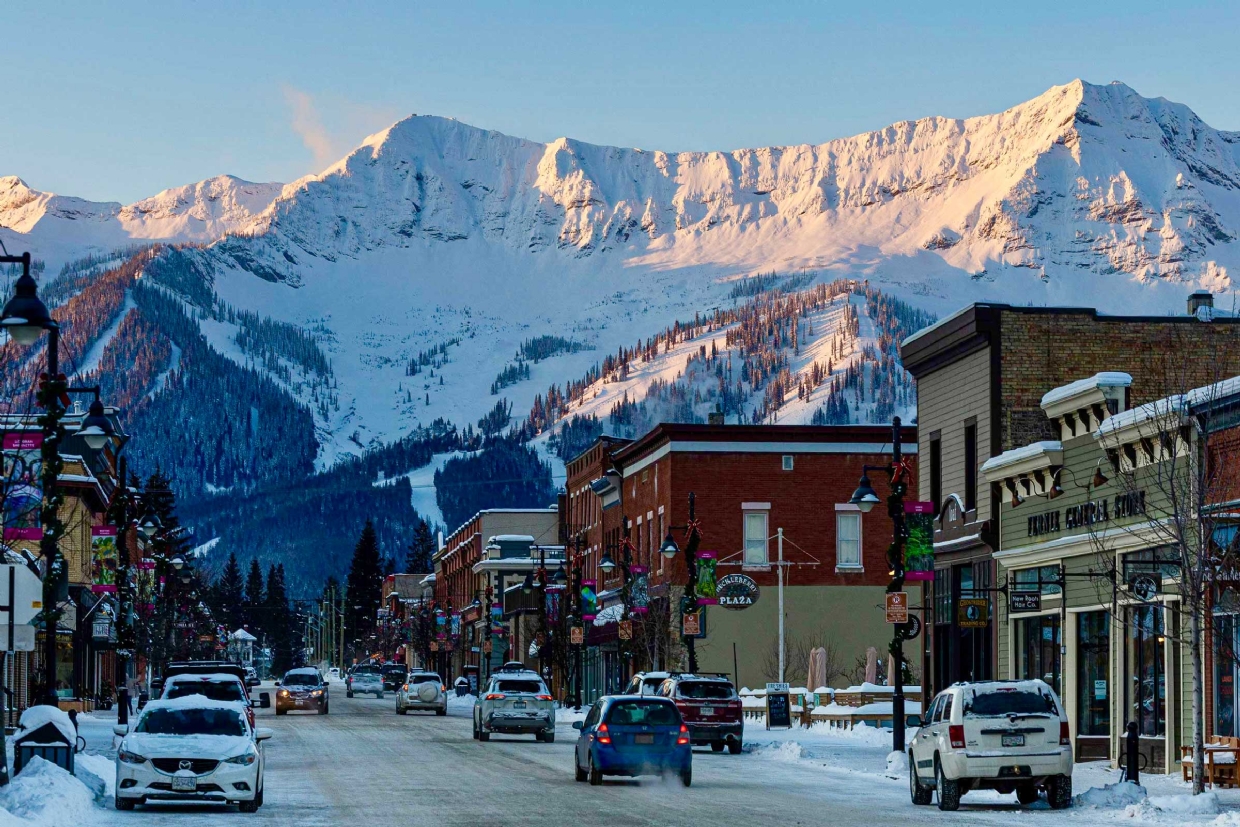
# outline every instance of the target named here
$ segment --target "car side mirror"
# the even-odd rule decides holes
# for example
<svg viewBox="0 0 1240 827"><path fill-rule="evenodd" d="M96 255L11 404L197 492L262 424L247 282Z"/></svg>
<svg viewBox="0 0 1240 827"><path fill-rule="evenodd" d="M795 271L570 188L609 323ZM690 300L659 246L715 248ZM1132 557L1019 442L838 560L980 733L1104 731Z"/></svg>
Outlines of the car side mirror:
<svg viewBox="0 0 1240 827"><path fill-rule="evenodd" d="M574 721L571 725L574 730L581 730L585 727L583 721Z"/></svg>
<svg viewBox="0 0 1240 827"><path fill-rule="evenodd" d="M274 685L277 687L281 686L282 684L281 680L278 679L274 681Z"/></svg>
<svg viewBox="0 0 1240 827"><path fill-rule="evenodd" d="M112 728L113 733L118 736L124 737L128 732L128 726L124 725L114 725Z"/></svg>
<svg viewBox="0 0 1240 827"><path fill-rule="evenodd" d="M919 715L909 715L906 719L906 727L919 728L923 725L923 723Z"/></svg>
<svg viewBox="0 0 1240 827"><path fill-rule="evenodd" d="M255 729L255 740L260 742L272 738L274 733L272 729L265 727L259 727Z"/></svg>
<svg viewBox="0 0 1240 827"><path fill-rule="evenodd" d="M271 708L271 698L270 693L266 692L259 693L259 707L264 709Z"/></svg>

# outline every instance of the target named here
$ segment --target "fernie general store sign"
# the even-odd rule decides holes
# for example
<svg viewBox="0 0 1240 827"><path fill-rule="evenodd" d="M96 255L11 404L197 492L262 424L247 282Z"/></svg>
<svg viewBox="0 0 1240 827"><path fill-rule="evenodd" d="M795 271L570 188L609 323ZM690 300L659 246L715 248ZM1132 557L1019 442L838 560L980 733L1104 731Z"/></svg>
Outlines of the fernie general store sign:
<svg viewBox="0 0 1240 827"><path fill-rule="evenodd" d="M1068 530L1085 527L1115 519L1124 519L1144 515L1146 511L1146 494L1144 490L1117 494L1111 499L1103 498L1071 506L1061 510L1048 511L1029 516L1027 526L1027 536L1033 537L1057 533L1064 529Z"/></svg>

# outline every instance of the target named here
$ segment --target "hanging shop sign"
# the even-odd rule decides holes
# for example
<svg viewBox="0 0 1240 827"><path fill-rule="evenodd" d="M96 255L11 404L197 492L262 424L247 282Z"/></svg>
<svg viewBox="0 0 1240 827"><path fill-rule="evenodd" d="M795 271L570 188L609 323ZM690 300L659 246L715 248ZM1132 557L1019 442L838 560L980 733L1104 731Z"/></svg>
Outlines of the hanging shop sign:
<svg viewBox="0 0 1240 827"><path fill-rule="evenodd" d="M583 621L588 622L594 620L598 613L598 602L596 590L596 581L592 579L582 580L581 588L582 608L582 615Z"/></svg>
<svg viewBox="0 0 1240 827"><path fill-rule="evenodd" d="M113 593L117 591L118 556L117 541L117 528L110 526L91 526L92 593Z"/></svg>
<svg viewBox="0 0 1240 827"><path fill-rule="evenodd" d="M753 605L758 599L760 595L760 588L754 579L745 574L728 574L718 579L717 591L719 605L729 610L743 610Z"/></svg>
<svg viewBox="0 0 1240 827"><path fill-rule="evenodd" d="M25 431L4 432L2 440L3 506L3 540L40 540L43 535L40 513L43 499L41 484L41 448L43 440L41 433Z"/></svg>
<svg viewBox="0 0 1240 827"><path fill-rule="evenodd" d="M908 534L905 544L905 581L932 581L934 577L933 524L936 509L933 502L905 502L905 522Z"/></svg>
<svg viewBox="0 0 1240 827"><path fill-rule="evenodd" d="M989 601L985 598L963 598L958 601L958 612L957 625L962 628L986 628L989 624Z"/></svg>
<svg viewBox="0 0 1240 827"><path fill-rule="evenodd" d="M1161 576L1157 573L1144 573L1133 576L1129 582L1130 591L1137 599L1148 602L1156 598L1161 590Z"/></svg>
<svg viewBox="0 0 1240 827"><path fill-rule="evenodd" d="M1009 594L1009 612L1013 614L1035 612L1041 612L1041 595L1040 591L1011 591Z"/></svg>
<svg viewBox="0 0 1240 827"><path fill-rule="evenodd" d="M899 625L899 633L904 640L913 640L917 638L922 629L922 623L920 618L915 613L909 616L908 622Z"/></svg>
<svg viewBox="0 0 1240 827"><path fill-rule="evenodd" d="M629 585L630 591L629 601L630 605L630 614L641 615L648 613L649 599L649 582L648 571L645 566L631 566L630 571L632 578Z"/></svg>
<svg viewBox="0 0 1240 827"><path fill-rule="evenodd" d="M718 555L713 551L698 552L696 559L697 574L695 591L697 605L702 606L719 604L716 579Z"/></svg>

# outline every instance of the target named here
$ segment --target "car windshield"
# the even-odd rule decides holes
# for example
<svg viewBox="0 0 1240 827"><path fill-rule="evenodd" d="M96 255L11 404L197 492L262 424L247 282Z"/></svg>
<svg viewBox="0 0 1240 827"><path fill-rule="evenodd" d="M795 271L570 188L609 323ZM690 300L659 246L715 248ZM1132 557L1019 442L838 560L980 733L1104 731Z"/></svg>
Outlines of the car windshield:
<svg viewBox="0 0 1240 827"><path fill-rule="evenodd" d="M378 675L379 671L377 667L369 666L365 667L358 667L353 671L353 675L357 676Z"/></svg>
<svg viewBox="0 0 1240 827"><path fill-rule="evenodd" d="M175 681L167 688L164 697L168 699L172 699L195 695L201 695L215 701L238 701L243 702L247 700L246 694L240 683L219 681Z"/></svg>
<svg viewBox="0 0 1240 827"><path fill-rule="evenodd" d="M416 674L410 677L409 682L414 683L421 683L425 682L442 683L440 676L433 674Z"/></svg>
<svg viewBox="0 0 1240 827"><path fill-rule="evenodd" d="M296 672L286 674L282 683L286 686L294 686L298 685L305 686L316 686L320 684L317 674Z"/></svg>
<svg viewBox="0 0 1240 827"><path fill-rule="evenodd" d="M608 710L605 723L616 725L676 726L680 724L680 717L675 707L667 703L621 701L613 703Z"/></svg>
<svg viewBox="0 0 1240 827"><path fill-rule="evenodd" d="M234 736L246 734L246 725L241 715L236 710L219 708L195 709L171 709L157 708L146 711L134 731L142 733L166 735L217 735Z"/></svg>
<svg viewBox="0 0 1240 827"><path fill-rule="evenodd" d="M497 682L496 687L497 691L503 693L519 693L538 694L542 692L542 688L540 682L533 680L502 680Z"/></svg>
<svg viewBox="0 0 1240 827"><path fill-rule="evenodd" d="M404 665L395 665L391 666L385 666L382 670L384 674L393 674L404 675L406 672Z"/></svg>
<svg viewBox="0 0 1240 827"><path fill-rule="evenodd" d="M730 683L719 681L684 681L679 684L678 689L680 697L688 699L731 699L734 695L734 690Z"/></svg>
<svg viewBox="0 0 1240 827"><path fill-rule="evenodd" d="M1052 698L1048 695L1029 690L1001 690L975 693L965 706L964 713L966 717L989 717L1015 715L1043 715L1058 716L1058 711Z"/></svg>

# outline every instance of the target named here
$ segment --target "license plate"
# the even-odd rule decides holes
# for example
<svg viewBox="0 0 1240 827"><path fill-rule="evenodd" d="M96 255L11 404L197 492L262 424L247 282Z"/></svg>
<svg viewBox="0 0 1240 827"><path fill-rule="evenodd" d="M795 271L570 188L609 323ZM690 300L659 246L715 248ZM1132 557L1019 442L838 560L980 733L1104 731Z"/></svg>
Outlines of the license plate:
<svg viewBox="0 0 1240 827"><path fill-rule="evenodd" d="M524 701L517 701L513 703L513 708L518 709L525 709L527 705Z"/></svg>
<svg viewBox="0 0 1240 827"><path fill-rule="evenodd" d="M197 788L197 778L193 776L173 776L171 786L173 791L180 792L195 792Z"/></svg>
<svg viewBox="0 0 1240 827"><path fill-rule="evenodd" d="M1002 745L1004 747L1021 747L1025 746L1025 737L1022 733L1017 735L1003 735L1001 739Z"/></svg>
<svg viewBox="0 0 1240 827"><path fill-rule="evenodd" d="M716 711L714 707L702 707L700 712L704 715L714 715Z"/></svg>
<svg viewBox="0 0 1240 827"><path fill-rule="evenodd" d="M654 736L651 734L639 734L635 736L635 743L641 745L652 745L654 742Z"/></svg>

